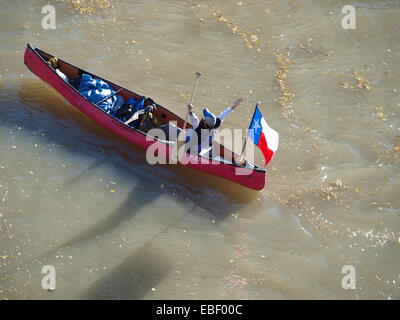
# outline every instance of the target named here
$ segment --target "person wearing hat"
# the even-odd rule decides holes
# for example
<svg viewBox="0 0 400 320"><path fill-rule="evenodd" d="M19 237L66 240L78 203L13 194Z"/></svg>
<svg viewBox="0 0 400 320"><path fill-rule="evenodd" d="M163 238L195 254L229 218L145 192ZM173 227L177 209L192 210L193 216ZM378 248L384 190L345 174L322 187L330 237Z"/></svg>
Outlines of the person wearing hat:
<svg viewBox="0 0 400 320"><path fill-rule="evenodd" d="M196 115L192 111L193 107L191 104L187 105L192 125L192 129L186 139L186 143L187 142L194 140L195 145L190 144L190 152L193 153L200 154L207 149L209 149L215 137L216 133L216 129L220 127L223 121L234 109L240 105L244 100L243 98L239 98L234 101L232 106L226 109L217 117L206 107L203 111L203 118L199 121ZM192 138L195 133L197 136L197 140Z"/></svg>

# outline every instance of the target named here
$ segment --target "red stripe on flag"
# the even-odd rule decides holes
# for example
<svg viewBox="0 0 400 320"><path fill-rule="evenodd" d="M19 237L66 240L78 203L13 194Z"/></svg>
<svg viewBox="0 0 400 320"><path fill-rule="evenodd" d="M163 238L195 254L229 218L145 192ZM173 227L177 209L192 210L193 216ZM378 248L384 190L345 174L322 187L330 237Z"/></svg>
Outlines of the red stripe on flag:
<svg viewBox="0 0 400 320"><path fill-rule="evenodd" d="M263 132L261 132L259 141L257 146L260 148L265 158L265 166L269 163L272 158L274 154L274 152L270 149L269 148L267 143L266 138Z"/></svg>

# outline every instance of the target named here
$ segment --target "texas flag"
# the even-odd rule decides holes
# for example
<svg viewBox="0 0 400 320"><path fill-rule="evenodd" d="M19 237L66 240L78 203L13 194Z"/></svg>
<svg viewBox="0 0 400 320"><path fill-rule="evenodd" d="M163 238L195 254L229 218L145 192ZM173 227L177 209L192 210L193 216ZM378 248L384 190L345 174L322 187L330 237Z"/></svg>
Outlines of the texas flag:
<svg viewBox="0 0 400 320"><path fill-rule="evenodd" d="M267 124L258 107L260 103L258 102L255 108L255 111L251 122L249 127L248 136L253 140L254 144L260 148L265 158L265 166L269 163L278 148L279 140L279 134Z"/></svg>

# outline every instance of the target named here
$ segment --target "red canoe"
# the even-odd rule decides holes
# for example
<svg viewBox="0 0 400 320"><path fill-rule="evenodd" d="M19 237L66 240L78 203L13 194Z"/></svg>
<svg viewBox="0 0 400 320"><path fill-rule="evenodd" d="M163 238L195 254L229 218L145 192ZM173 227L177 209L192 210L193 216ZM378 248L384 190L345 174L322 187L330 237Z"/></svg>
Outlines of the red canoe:
<svg viewBox="0 0 400 320"><path fill-rule="evenodd" d="M160 140L145 133L129 126L117 118L109 114L95 104L86 99L80 92L67 82L63 80L47 62L54 56L32 46L28 43L24 58L24 63L32 72L55 89L67 100L74 106L106 128L114 132L128 141L145 149L152 145L160 152L164 152L168 160L172 152L172 147L173 143L164 140ZM247 161L245 168L234 163L233 157L237 155L217 142L213 142L213 148L220 149L221 161L202 161L210 158L195 157L197 161L193 161L193 157L188 154L182 160L181 164L237 183L246 187L257 190L263 189L265 185L266 171ZM125 100L130 97L141 98L141 95L126 89L107 80L72 65L58 58L58 69L70 79L74 79L80 74L85 73L102 80L109 84L115 90L121 90L118 94L122 96ZM175 121L179 127L183 127L184 120L172 112L156 103L157 109L155 115L164 125L170 121ZM191 161L184 160L189 157Z"/></svg>

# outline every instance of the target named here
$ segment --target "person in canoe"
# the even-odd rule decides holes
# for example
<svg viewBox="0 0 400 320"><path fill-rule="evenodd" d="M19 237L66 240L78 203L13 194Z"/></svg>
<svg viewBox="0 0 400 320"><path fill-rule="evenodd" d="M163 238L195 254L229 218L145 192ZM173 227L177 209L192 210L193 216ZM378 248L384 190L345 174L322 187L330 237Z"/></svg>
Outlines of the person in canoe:
<svg viewBox="0 0 400 320"><path fill-rule="evenodd" d="M203 116L200 121L196 115L192 111L194 106L190 104L187 106L192 126L192 128L187 130L186 139L186 143L189 143L189 152L193 154L199 154L202 156L206 156L211 149L212 142L214 139L216 134L216 130L220 127L224 119L236 108L245 100L243 98L239 98L234 101L232 106L228 108L221 112L219 116L216 117L207 107L203 111ZM196 135L197 139L193 138L194 135Z"/></svg>

